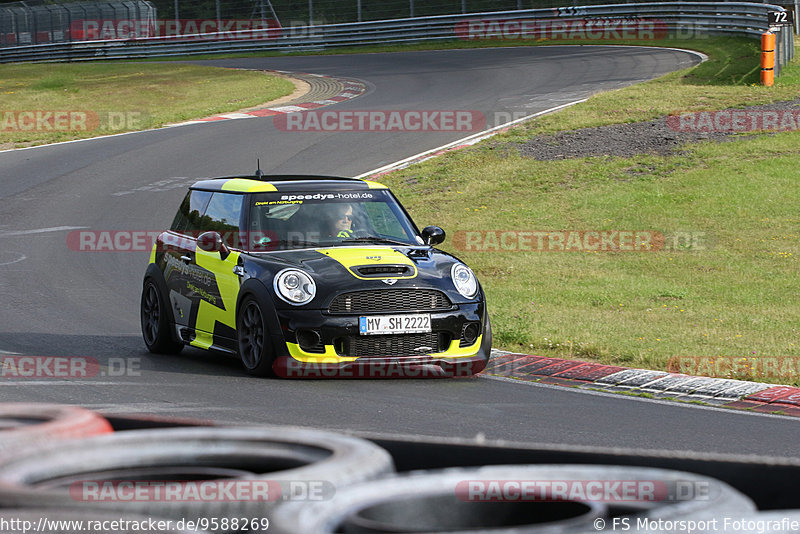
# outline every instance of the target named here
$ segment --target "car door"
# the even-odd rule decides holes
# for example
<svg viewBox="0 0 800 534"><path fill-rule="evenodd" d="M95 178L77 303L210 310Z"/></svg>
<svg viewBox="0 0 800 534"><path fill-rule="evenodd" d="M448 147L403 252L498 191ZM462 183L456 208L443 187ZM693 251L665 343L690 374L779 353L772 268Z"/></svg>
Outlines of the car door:
<svg viewBox="0 0 800 534"><path fill-rule="evenodd" d="M171 306L180 337L188 341L192 340L194 325L192 314L192 304L187 289L193 274L194 258L197 248L197 238L201 220L212 195L210 191L191 190L184 199L169 231L160 236L164 252L162 269L169 294L167 296Z"/></svg>
<svg viewBox="0 0 800 534"><path fill-rule="evenodd" d="M200 222L200 233L212 231L220 233L229 252L205 251L197 247L193 257L193 275L186 285L186 295L191 301L194 314L195 338L191 344L199 347L235 350L235 308L241 281L234 269L238 264L241 248L239 227L241 223L244 195L224 192L214 192Z"/></svg>

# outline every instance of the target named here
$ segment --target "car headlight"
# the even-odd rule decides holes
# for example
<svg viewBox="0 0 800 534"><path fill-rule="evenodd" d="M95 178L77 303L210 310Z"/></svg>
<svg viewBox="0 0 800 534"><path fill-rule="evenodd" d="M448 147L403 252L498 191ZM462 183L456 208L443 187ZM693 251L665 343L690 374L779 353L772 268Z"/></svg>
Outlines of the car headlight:
<svg viewBox="0 0 800 534"><path fill-rule="evenodd" d="M286 302L295 305L302 305L307 303L312 300L316 293L316 286L312 277L305 272L295 269L284 269L275 276L274 281L274 287L277 295Z"/></svg>
<svg viewBox="0 0 800 534"><path fill-rule="evenodd" d="M478 293L478 284L477 279L470 268L463 264L457 263L451 269L451 277L455 287L460 294L467 298L472 298Z"/></svg>

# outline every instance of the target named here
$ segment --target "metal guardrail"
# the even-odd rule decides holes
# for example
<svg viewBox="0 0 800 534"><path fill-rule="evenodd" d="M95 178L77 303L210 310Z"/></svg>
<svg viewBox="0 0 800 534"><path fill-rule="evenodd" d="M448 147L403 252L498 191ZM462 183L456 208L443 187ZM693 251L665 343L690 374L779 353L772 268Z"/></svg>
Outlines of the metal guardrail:
<svg viewBox="0 0 800 534"><path fill-rule="evenodd" d="M299 51L361 45L412 43L437 40L470 39L474 37L473 29L481 24L488 28L499 28L494 32L478 32L478 36L493 39L532 39L545 40L562 38L569 40L587 39L601 31L600 39L621 38L626 36L623 30L638 31L643 42L654 37L649 32L687 38L708 35L741 35L755 37L770 29L767 16L769 11L786 11L781 6L768 4L725 2L705 2L701 3L672 2L662 3L599 5L424 17L367 22L202 34L91 41L0 47L0 63L26 61L65 61L122 58L129 59L215 53L234 53L268 51ZM776 72L795 56L792 26L772 27L777 37ZM516 33L510 34L508 28L516 28Z"/></svg>

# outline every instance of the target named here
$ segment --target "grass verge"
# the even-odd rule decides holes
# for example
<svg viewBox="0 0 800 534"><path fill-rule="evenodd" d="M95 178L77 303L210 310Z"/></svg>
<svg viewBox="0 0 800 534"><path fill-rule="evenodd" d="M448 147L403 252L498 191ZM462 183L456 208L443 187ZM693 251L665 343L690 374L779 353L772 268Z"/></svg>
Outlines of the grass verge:
<svg viewBox="0 0 800 534"><path fill-rule="evenodd" d="M167 124L259 105L291 93L295 88L288 79L263 73L189 65L142 63L101 62L69 64L29 64L5 65L0 83L0 97L2 101L0 136L0 149L62 141L157 127Z"/></svg>
<svg viewBox="0 0 800 534"><path fill-rule="evenodd" d="M748 40L714 39L691 47L709 54L708 63L646 83L599 95L582 104L536 120L467 149L451 153L382 177L421 224L442 224L451 236L462 231L654 230L673 237L686 232L702 237L700 246L652 252L564 252L506 251L500 246L468 251L465 242L449 239L443 247L472 265L488 294L497 349L655 369L667 369L671 359L682 355L750 362L725 369L724 377L800 385L800 288L797 277L800 254L800 190L797 186L800 134L793 132L744 135L729 143L695 143L670 156L596 157L542 162L521 156L516 145L538 134L655 118L679 111L717 109L794 99L800 87L800 65L790 65L772 89L756 86L752 66L758 64L758 47ZM785 357L779 367L761 368L766 357Z"/></svg>

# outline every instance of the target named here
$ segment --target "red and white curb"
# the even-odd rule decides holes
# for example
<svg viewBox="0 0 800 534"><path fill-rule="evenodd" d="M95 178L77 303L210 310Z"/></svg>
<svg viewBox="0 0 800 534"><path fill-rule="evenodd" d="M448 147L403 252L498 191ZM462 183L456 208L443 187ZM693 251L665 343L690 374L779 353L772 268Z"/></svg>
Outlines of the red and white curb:
<svg viewBox="0 0 800 534"><path fill-rule="evenodd" d="M367 89L366 84L357 80L348 79L315 74L301 74L305 77L326 79L337 82L344 87L336 94L324 99L286 105L263 108L249 111L226 113L169 125L171 127L222 121L265 117L307 111L342 102L361 96ZM296 75L301 73L295 73L283 71L268 71L284 75Z"/></svg>
<svg viewBox="0 0 800 534"><path fill-rule="evenodd" d="M512 353L493 350L491 358L483 374L541 383L606 391L648 394L656 398L690 402L695 401L716 406L751 410L755 412L770 413L800 417L800 388L778 385L721 378L705 377L593 363L581 361Z"/></svg>

